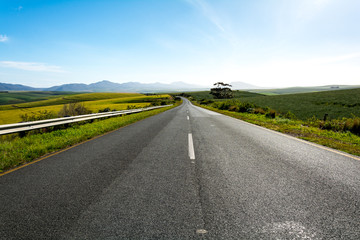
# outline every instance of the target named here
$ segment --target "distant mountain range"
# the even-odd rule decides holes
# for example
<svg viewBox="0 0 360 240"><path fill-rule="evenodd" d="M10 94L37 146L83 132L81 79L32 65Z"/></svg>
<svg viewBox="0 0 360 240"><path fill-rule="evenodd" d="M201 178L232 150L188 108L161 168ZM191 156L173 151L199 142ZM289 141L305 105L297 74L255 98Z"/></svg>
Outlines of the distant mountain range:
<svg viewBox="0 0 360 240"><path fill-rule="evenodd" d="M212 86L207 87L198 85L181 82L174 82L169 84L159 83L142 83L136 82L116 83L106 80L104 80L99 82L88 84L77 83L60 85L47 88L35 88L23 85L18 84L14 84L0 83L0 91L61 91L84 92L140 92L144 93L155 92L168 92L172 91L176 92L185 91L196 91L207 90L211 88ZM250 84L238 82L231 83L233 89L258 89L262 88Z"/></svg>
<svg viewBox="0 0 360 240"><path fill-rule="evenodd" d="M187 91L195 89L196 90L200 90L207 89L201 86L193 85L181 82L175 82L170 84L156 83L150 83L148 84L136 82L118 83L111 82L106 80L90 84L67 84L59 86L56 86L46 89L46 91L59 91L90 92L153 92L176 91Z"/></svg>
<svg viewBox="0 0 360 240"><path fill-rule="evenodd" d="M32 91L37 90L37 89L23 85L18 84L14 84L0 83L0 91Z"/></svg>
<svg viewBox="0 0 360 240"><path fill-rule="evenodd" d="M136 82L118 83L111 82L111 81L104 80L99 82L88 84L77 83L60 85L47 88L35 88L23 85L18 84L14 84L0 83L0 91L61 91L84 92L141 92L145 93L150 92L157 92L180 91L190 91L205 90L210 88L202 86L192 84L188 84L183 82L175 82L170 84L158 83L148 83L150 84Z"/></svg>
<svg viewBox="0 0 360 240"><path fill-rule="evenodd" d="M159 83L142 83L136 82L116 83L105 80L99 82L88 84L77 83L60 85L47 88L35 88L28 86L17 84L0 83L0 91L57 91L80 92L130 92L145 93L168 92L180 92L199 91L208 90L214 86L203 86L181 82L174 82L169 84ZM333 85L313 87L301 87L273 89L265 88L242 82L231 82L232 88L234 90L250 90L254 92L266 94L283 94L294 93L309 92L322 91L335 90L355 88L359 88L360 86L350 85Z"/></svg>

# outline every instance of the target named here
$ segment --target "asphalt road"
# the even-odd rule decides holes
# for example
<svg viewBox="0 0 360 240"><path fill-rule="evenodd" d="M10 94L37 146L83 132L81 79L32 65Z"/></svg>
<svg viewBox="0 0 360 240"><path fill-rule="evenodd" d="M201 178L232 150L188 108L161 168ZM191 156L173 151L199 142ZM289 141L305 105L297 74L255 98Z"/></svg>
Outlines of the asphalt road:
<svg viewBox="0 0 360 240"><path fill-rule="evenodd" d="M181 106L123 128L70 149L23 168L0 177L0 239L360 239L360 162L358 158L332 151L225 116L196 107L185 101Z"/></svg>

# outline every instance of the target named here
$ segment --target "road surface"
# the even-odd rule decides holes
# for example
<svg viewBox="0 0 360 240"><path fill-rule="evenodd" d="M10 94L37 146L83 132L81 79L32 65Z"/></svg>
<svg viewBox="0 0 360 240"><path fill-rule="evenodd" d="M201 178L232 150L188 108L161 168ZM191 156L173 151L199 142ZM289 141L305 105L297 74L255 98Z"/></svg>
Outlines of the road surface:
<svg viewBox="0 0 360 240"><path fill-rule="evenodd" d="M185 100L181 106L120 129L0 177L0 239L360 239L360 162L358 158L314 145L213 112L196 107Z"/></svg>

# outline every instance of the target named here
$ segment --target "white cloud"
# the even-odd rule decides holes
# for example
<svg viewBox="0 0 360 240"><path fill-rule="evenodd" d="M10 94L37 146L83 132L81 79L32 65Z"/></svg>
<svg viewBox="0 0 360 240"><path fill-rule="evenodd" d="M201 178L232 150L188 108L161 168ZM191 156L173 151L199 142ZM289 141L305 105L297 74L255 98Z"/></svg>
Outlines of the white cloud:
<svg viewBox="0 0 360 240"><path fill-rule="evenodd" d="M0 35L0 42L7 42L9 39L6 35Z"/></svg>
<svg viewBox="0 0 360 240"><path fill-rule="evenodd" d="M47 72L65 72L59 66L55 66L47 65L43 63L29 62L24 62L6 61L0 61L0 67L8 68L12 68L24 70L28 71Z"/></svg>

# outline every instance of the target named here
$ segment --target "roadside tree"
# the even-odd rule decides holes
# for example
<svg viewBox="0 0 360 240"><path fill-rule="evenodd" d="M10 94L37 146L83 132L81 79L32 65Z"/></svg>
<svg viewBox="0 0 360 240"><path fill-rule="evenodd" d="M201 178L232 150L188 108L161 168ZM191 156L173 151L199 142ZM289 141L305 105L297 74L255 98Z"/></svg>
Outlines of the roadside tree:
<svg viewBox="0 0 360 240"><path fill-rule="evenodd" d="M230 90L231 85L226 83L220 82L216 82L218 83L214 83L215 88L211 88L210 94L211 94L215 97L213 98L222 99L226 99L233 98L233 93L231 89Z"/></svg>

